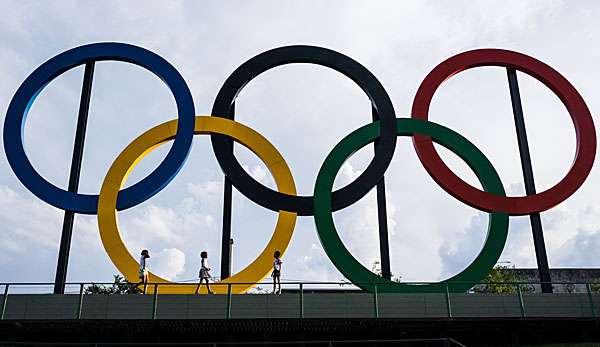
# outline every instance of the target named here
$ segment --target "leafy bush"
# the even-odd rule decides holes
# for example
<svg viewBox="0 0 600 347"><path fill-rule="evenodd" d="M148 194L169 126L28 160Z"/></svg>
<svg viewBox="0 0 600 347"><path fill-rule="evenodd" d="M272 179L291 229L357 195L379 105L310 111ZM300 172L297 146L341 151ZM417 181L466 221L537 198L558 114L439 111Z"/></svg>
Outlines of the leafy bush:
<svg viewBox="0 0 600 347"><path fill-rule="evenodd" d="M590 288L591 292L596 293L600 293L600 280L597 279L593 281L594 282L590 284Z"/></svg>
<svg viewBox="0 0 600 347"><path fill-rule="evenodd" d="M93 284L85 288L84 293L87 294L139 294L143 292L137 285L130 282L126 280L123 276L119 275L114 275L114 283L109 286Z"/></svg>
<svg viewBox="0 0 600 347"><path fill-rule="evenodd" d="M508 266L496 265L490 272L482 282L484 283L473 288L473 291L477 293L488 293L509 294L513 294L518 292L519 285L522 292L534 292L534 287L530 285L524 284L517 285L518 282L523 282L523 279L519 278L516 272L512 271L506 271L510 269Z"/></svg>

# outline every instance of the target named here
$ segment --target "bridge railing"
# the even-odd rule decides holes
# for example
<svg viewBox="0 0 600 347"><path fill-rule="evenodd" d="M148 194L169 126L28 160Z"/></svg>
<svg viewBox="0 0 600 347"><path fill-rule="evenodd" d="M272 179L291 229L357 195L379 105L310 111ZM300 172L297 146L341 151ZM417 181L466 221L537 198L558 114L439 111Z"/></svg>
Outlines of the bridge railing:
<svg viewBox="0 0 600 347"><path fill-rule="evenodd" d="M225 295L187 294L161 294L161 288L191 284L187 283L146 283L149 295L122 294L94 292L91 288L112 287L115 283L80 282L66 284L66 294L52 294L54 283L0 283L0 320L29 319L220 319L243 318L451 318L474 317L573 317L600 318L600 283L552 282L555 294L540 293L540 282L479 282L466 292L454 292L453 286L464 286L464 283L449 282L443 283L444 291L440 293L391 293L386 291L385 284L363 283L374 286L371 292L362 291L354 284L346 282L282 282L283 294L271 295L273 283L211 283L211 287L226 287ZM232 294L235 285L257 285L249 294ZM428 282L402 282L406 284L416 286L429 284Z"/></svg>

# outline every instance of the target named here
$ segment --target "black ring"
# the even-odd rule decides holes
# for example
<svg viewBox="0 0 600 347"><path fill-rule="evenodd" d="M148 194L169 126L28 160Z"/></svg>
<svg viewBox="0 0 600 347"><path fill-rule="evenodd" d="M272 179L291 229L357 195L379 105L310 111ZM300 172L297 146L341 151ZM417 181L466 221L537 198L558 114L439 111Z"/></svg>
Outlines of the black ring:
<svg viewBox="0 0 600 347"><path fill-rule="evenodd" d="M385 89L372 73L363 66L349 57L335 51L315 46L286 46L264 52L250 59L240 66L230 75L221 88L215 100L212 111L212 116L234 119L234 104L237 96L244 86L261 73L278 66L293 63L311 63L331 68L350 78L365 92L371 101L375 116L380 122L380 138L376 145L374 159L355 181L332 193L332 209L335 211L351 205L368 193L383 177L393 157L397 138L395 132L396 118L392 103ZM231 140L224 135L210 134L214 153L224 173L231 182L242 194L263 207L276 211L283 210L297 213L301 215L313 215L313 196L293 196L275 191L254 180L242 167L233 154Z"/></svg>

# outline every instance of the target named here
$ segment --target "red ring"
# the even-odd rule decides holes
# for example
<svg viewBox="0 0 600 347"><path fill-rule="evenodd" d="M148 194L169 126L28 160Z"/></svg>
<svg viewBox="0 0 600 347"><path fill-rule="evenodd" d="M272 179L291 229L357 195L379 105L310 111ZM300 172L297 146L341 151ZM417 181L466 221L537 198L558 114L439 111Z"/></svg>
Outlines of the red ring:
<svg viewBox="0 0 600 347"><path fill-rule="evenodd" d="M572 119L575 129L577 142L575 159L569 171L561 181L550 189L534 195L519 197L503 197L484 192L470 185L454 174L444 163L435 149L430 137L415 134L413 142L418 157L432 178L447 192L468 205L489 212L502 212L514 215L525 215L547 210L565 200L579 188L588 176L594 161L596 149L596 137L594 125L590 112L582 97L566 78L551 67L527 55L502 49L477 49L456 55L446 60L434 68L421 83L413 101L412 118L427 120L430 103L437 88L446 80L458 73L474 67L487 66L498 66L517 69L537 79L553 91L564 104Z"/></svg>

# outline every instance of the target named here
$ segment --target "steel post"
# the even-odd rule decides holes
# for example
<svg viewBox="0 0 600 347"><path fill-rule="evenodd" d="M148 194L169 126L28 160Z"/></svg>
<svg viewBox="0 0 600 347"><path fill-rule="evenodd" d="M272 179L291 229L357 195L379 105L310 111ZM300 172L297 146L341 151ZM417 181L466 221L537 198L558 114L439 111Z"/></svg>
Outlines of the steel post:
<svg viewBox="0 0 600 347"><path fill-rule="evenodd" d="M0 314L0 320L3 320L4 318L6 308L7 304L9 288L9 283L5 284L4 292L1 309Z"/></svg>
<svg viewBox="0 0 600 347"><path fill-rule="evenodd" d="M445 295L447 312L448 318L452 318L452 310L451 306L450 297L449 285L446 281L445 283Z"/></svg>
<svg viewBox="0 0 600 347"><path fill-rule="evenodd" d="M388 279L392 278L391 270L389 246L386 199L385 190L385 179L382 177L376 188L377 198L378 223L379 235L379 239L380 257L382 277ZM377 121L380 119L376 109L372 105L372 115L373 121ZM375 140L374 144L375 148L378 146L378 140Z"/></svg>
<svg viewBox="0 0 600 347"><path fill-rule="evenodd" d="M153 302L152 309L152 318L153 320L156 319L157 311L158 293L158 284L154 284Z"/></svg>
<svg viewBox="0 0 600 347"><path fill-rule="evenodd" d="M231 318L232 292L232 287L231 283L228 283L227 295L226 314L226 318L229 319Z"/></svg>
<svg viewBox="0 0 600 347"><path fill-rule="evenodd" d="M80 285L78 305L77 309L76 316L77 319L81 319L82 309L83 301L84 289L84 285L82 282Z"/></svg>
<svg viewBox="0 0 600 347"><path fill-rule="evenodd" d="M522 294L522 292L520 284L517 284L518 295L520 308L521 316L521 317L525 317L525 313L524 302Z"/></svg>
<svg viewBox="0 0 600 347"><path fill-rule="evenodd" d="M77 192L79 183L83 153L91 93L95 62L90 62L85 64L85 69L79 109L77 125L74 146L72 157L69 182L68 187L68 192ZM54 294L64 294L72 234L75 215L73 211L65 211L56 272L54 290Z"/></svg>
<svg viewBox="0 0 600 347"><path fill-rule="evenodd" d="M589 300L592 317L597 317L596 312L593 300L593 297L590 283L586 283L586 288L588 296L588 300Z"/></svg>
<svg viewBox="0 0 600 347"><path fill-rule="evenodd" d="M521 162L525 185L526 193L528 196L536 194L535 184L534 180L531 160L524 119L520 95L516 70L512 68L507 68L507 73L517 136ZM539 276L543 293L552 293L551 277L548 262L543 233L542 227L541 218L539 213L532 213L530 217Z"/></svg>
<svg viewBox="0 0 600 347"><path fill-rule="evenodd" d="M304 318L304 306L303 289L303 283L299 283L299 287L300 301L300 318Z"/></svg>
<svg viewBox="0 0 600 347"><path fill-rule="evenodd" d="M374 312L375 318L379 318L379 312L378 295L378 289L377 284L374 284Z"/></svg>
<svg viewBox="0 0 600 347"><path fill-rule="evenodd" d="M225 279L231 276L232 251L231 234L232 204L232 183L225 175L224 180L223 209L222 230L221 266L221 280ZM231 106L229 111L233 116L235 113L235 101ZM233 152L234 148L233 140L229 139L230 151Z"/></svg>

